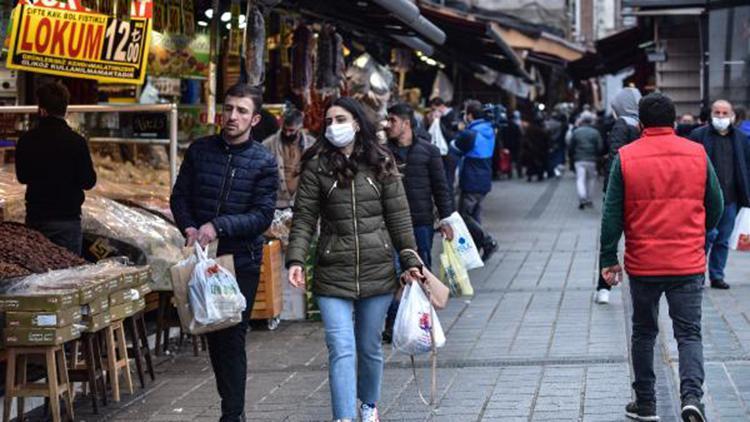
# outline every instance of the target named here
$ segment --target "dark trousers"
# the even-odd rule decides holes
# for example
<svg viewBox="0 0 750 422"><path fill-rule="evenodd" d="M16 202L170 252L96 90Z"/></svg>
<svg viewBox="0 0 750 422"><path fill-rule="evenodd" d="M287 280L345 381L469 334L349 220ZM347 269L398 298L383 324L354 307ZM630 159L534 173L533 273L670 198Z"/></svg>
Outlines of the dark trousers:
<svg viewBox="0 0 750 422"><path fill-rule="evenodd" d="M455 154L449 151L448 154L442 157L443 159L444 170L446 175L446 179L449 188L449 192L450 192L452 196L454 192L454 188L456 171L459 159Z"/></svg>
<svg viewBox="0 0 750 422"><path fill-rule="evenodd" d="M471 234L477 248L482 248L493 240L490 235L481 225L481 204L487 194L477 193L462 192L459 201L459 212Z"/></svg>
<svg viewBox="0 0 750 422"><path fill-rule="evenodd" d="M246 299L247 306L243 321L239 324L225 329L207 334L210 360L215 375L217 388L221 399L222 416L219 422L239 422L245 420L244 412L247 371L246 336L250 316L259 280L259 268L247 257L235 256L235 269L239 286Z"/></svg>
<svg viewBox="0 0 750 422"><path fill-rule="evenodd" d="M602 276L600 271L599 273L597 285L597 290L605 289L607 290L611 290L611 286L608 284L606 282Z"/></svg>
<svg viewBox="0 0 750 422"><path fill-rule="evenodd" d="M25 224L29 227L40 232L51 241L56 244L67 249L75 254L80 256L82 251L82 229L80 220L47 220L49 221L27 219Z"/></svg>
<svg viewBox="0 0 750 422"><path fill-rule="evenodd" d="M645 402L655 402L654 346L658 331L658 314L660 297L665 294L669 308L669 314L673 324L674 336L677 341L679 355L680 393L683 400L690 396L700 400L703 394L702 385L704 380L703 351L701 328L702 298L704 275L697 275L685 281L659 281L652 278L645 280L630 276L630 289L633 306L632 325L632 359L635 378L633 385L638 401Z"/></svg>

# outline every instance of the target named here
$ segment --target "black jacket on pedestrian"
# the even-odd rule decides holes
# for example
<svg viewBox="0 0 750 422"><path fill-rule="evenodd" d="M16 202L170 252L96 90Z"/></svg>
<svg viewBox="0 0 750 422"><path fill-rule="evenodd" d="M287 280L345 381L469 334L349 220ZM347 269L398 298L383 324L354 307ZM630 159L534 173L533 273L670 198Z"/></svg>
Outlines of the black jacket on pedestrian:
<svg viewBox="0 0 750 422"><path fill-rule="evenodd" d="M750 166L750 144L742 132L731 126L726 136L732 141L734 173L734 185L736 189L733 194L724 193L725 198L735 196L739 207L746 207L750 206L750 184L748 166ZM726 142L728 139L720 139L723 137L710 124L698 128L692 131L688 138L703 145L717 173L720 174L721 170L719 166L724 165L717 158L715 152L715 144L718 142ZM722 190L724 190L724 186L722 182Z"/></svg>
<svg viewBox="0 0 750 422"><path fill-rule="evenodd" d="M446 142L450 143L456 136L458 132L457 130L456 123L458 119L455 109L451 109L451 110L440 118L440 126L444 137Z"/></svg>
<svg viewBox="0 0 750 422"><path fill-rule="evenodd" d="M63 118L48 116L40 119L38 126L21 136L16 147L16 175L19 182L27 185L26 196L26 205L27 219L31 221L53 221L80 220L81 206L85 199L84 190L91 190L95 185L97 179L86 140L80 135L71 129Z"/></svg>
<svg viewBox="0 0 750 422"><path fill-rule="evenodd" d="M439 149L430 143L429 134L426 139L422 133L417 133L414 137L412 145L408 149L406 163L401 158L397 141L389 141L388 145L396 158L400 172L404 175L403 182L411 213L412 223L415 226L434 224L433 202L437 208L440 219L447 218L454 210L453 200L450 194Z"/></svg>
<svg viewBox="0 0 750 422"><path fill-rule="evenodd" d="M172 211L177 225L183 233L187 227L199 228L207 222L212 222L217 232L219 240L219 254L234 254L236 265L246 264L248 258L254 267L259 268L262 256L263 234L273 221L278 184L278 171L275 156L258 142L251 140L238 145L229 145L220 134L196 140L187 150L170 199Z"/></svg>
<svg viewBox="0 0 750 422"><path fill-rule="evenodd" d="M618 118L613 125L607 138L607 144L609 149L605 166L604 191L606 192L607 185L612 163L617 155L620 148L640 138L640 129L637 127L629 124L622 118Z"/></svg>

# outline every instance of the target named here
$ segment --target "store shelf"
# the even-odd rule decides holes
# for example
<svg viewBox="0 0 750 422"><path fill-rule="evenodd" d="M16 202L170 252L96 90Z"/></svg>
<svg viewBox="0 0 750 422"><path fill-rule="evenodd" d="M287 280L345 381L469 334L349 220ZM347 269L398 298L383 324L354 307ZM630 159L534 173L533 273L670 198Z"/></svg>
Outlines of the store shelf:
<svg viewBox="0 0 750 422"><path fill-rule="evenodd" d="M121 143L138 144L151 145L155 144L164 145L169 145L171 140L167 138L161 139L153 138L155 139L145 138L132 138L110 137L90 137L88 142L95 143Z"/></svg>

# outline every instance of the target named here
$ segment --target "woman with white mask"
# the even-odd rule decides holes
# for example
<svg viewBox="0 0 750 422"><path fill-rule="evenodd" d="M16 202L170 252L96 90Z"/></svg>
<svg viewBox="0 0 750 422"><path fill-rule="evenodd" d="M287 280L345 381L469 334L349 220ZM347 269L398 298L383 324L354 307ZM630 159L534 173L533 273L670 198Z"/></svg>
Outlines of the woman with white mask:
<svg viewBox="0 0 750 422"><path fill-rule="evenodd" d="M337 99L325 112L325 135L303 155L303 166L294 209L294 215L286 263L289 270L289 282L296 287L305 287L305 265L313 237L321 227L313 267L313 292L321 312L329 354L329 373L333 418L337 421L354 421L357 417L357 399L362 421L379 422L376 405L379 400L383 370L383 356L381 336L387 310L398 284L394 263L394 251L399 251L401 267L406 269L411 279L422 278L420 260L412 251L416 250L407 198L393 157L388 149L378 143L373 124L366 118L362 106L354 99L344 97Z"/></svg>

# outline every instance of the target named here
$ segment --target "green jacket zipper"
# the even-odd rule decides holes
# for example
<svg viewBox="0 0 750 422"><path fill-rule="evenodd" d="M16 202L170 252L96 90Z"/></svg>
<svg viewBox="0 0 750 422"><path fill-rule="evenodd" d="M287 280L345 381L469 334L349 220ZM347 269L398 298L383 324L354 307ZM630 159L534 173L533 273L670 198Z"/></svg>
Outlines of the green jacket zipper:
<svg viewBox="0 0 750 422"><path fill-rule="evenodd" d="M360 264L360 252L358 232L357 215L357 206L356 197L355 180L353 179L351 183L352 189L352 198L353 220L354 233L355 247L355 254L356 258L355 263L355 280L357 296L359 298L361 293L360 288L359 280Z"/></svg>

